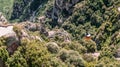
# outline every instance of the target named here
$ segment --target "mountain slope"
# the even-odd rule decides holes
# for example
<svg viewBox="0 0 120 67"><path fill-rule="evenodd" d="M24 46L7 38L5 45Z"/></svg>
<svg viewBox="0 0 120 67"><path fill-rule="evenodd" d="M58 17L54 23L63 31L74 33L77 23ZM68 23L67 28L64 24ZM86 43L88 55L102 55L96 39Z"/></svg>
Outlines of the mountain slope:
<svg viewBox="0 0 120 67"><path fill-rule="evenodd" d="M0 29L6 29L10 26L14 27L11 29L14 31L14 35L9 34L12 32L7 31L7 35L3 36L1 32L2 37L0 37L0 61L0 65L11 67L13 66L16 67L50 67L83 67L115 67L119 67L120 65L120 60L119 62L120 54L120 12L118 8L120 8L120 0L11 0L11 4L7 5L6 0L0 0L0 4L2 7L0 6L0 11L4 13L2 14L9 20L7 24L5 21L1 21L2 17L0 15L0 21L4 23L0 23ZM1 9L7 7L9 7L10 12L6 14L6 10ZM1 30L2 32L6 32L6 31ZM11 21L14 23L9 23Z"/></svg>

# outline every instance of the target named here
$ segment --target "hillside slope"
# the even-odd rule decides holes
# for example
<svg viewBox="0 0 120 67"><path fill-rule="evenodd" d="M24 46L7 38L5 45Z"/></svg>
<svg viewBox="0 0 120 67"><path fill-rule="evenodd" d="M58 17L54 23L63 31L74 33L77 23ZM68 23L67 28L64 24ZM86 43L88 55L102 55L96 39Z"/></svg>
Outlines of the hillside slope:
<svg viewBox="0 0 120 67"><path fill-rule="evenodd" d="M3 33L0 33L0 62L0 67L54 67L120 67L120 35L120 0L9 0L0 0L0 12L2 12L2 14L0 14L0 31ZM8 20L7 22L4 16L5 16Z"/></svg>

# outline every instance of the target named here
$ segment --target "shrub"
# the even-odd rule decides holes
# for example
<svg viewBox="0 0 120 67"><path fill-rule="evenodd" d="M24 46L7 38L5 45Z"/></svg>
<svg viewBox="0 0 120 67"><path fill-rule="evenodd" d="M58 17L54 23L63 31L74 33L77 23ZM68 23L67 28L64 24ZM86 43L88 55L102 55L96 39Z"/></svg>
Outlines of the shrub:
<svg viewBox="0 0 120 67"><path fill-rule="evenodd" d="M49 60L50 62L50 58L51 54L48 52L46 46L45 48L45 44L46 43L35 40L32 40L30 41L23 41L22 44L22 49L23 47L22 51L23 49L23 54L29 66L35 67L39 67L43 66L48 67L50 64Z"/></svg>
<svg viewBox="0 0 120 67"><path fill-rule="evenodd" d="M6 45L6 38L2 37L0 37L0 46L2 46Z"/></svg>
<svg viewBox="0 0 120 67"><path fill-rule="evenodd" d="M90 54L84 54L83 57L84 60L88 62L93 62L97 60L94 58L95 57Z"/></svg>
<svg viewBox="0 0 120 67"><path fill-rule="evenodd" d="M111 47L103 47L103 49L100 54L99 59L103 58L101 57L105 57L112 58L113 57L113 53L110 48Z"/></svg>
<svg viewBox="0 0 120 67"><path fill-rule="evenodd" d="M50 51L52 53L58 53L60 49L58 45L54 42L50 42L46 44L48 51Z"/></svg>
<svg viewBox="0 0 120 67"><path fill-rule="evenodd" d="M0 60L1 58L3 62L6 62L9 57L9 55L8 51L7 51L5 46L1 46L3 47L0 47Z"/></svg>
<svg viewBox="0 0 120 67"><path fill-rule="evenodd" d="M55 57L51 58L51 59L50 63L52 67L67 67L67 65L59 59Z"/></svg>
<svg viewBox="0 0 120 67"><path fill-rule="evenodd" d="M97 50L96 43L94 41L90 40L84 40L81 42L83 43L81 44L87 48L87 52L95 52Z"/></svg>
<svg viewBox="0 0 120 67"><path fill-rule="evenodd" d="M28 65L25 58L23 57L19 51L17 51L9 58L8 58L6 63L7 67L27 67Z"/></svg>
<svg viewBox="0 0 120 67"><path fill-rule="evenodd" d="M71 42L64 42L60 44L61 47L67 49L78 51L80 53L86 53L87 51L87 49L79 43L77 42L73 42L75 41Z"/></svg>
<svg viewBox="0 0 120 67"><path fill-rule="evenodd" d="M60 56L60 59L68 65L74 65L76 67L84 67L85 63L85 62L82 58L77 51L70 50L68 51L64 49L63 51L62 49L58 55L59 58Z"/></svg>
<svg viewBox="0 0 120 67"><path fill-rule="evenodd" d="M119 65L120 61L114 60L114 58L103 57L97 62L96 67L119 67L120 65L120 63Z"/></svg>

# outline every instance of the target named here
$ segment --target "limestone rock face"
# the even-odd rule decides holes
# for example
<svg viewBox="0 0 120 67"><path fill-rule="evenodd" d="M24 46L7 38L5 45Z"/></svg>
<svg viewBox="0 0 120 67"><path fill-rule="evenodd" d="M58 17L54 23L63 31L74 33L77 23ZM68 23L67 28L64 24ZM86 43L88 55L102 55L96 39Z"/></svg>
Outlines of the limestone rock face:
<svg viewBox="0 0 120 67"><path fill-rule="evenodd" d="M59 29L57 30L48 31L48 38L56 38L54 37L59 36L59 38L62 38L64 40L62 41L69 42L71 41L70 35L67 31L60 29Z"/></svg>
<svg viewBox="0 0 120 67"><path fill-rule="evenodd" d="M0 24L2 24L6 22L7 22L7 20L2 14L2 12L0 12Z"/></svg>
<svg viewBox="0 0 120 67"><path fill-rule="evenodd" d="M19 24L17 25L20 26L20 25L27 30L32 31L38 31L40 26L41 25L37 23L33 23L29 21L25 21L27 22L22 22Z"/></svg>
<svg viewBox="0 0 120 67"><path fill-rule="evenodd" d="M14 35L15 33L13 30L13 26L9 26L7 27L0 27L0 33L1 31L0 36L0 37L5 36L9 36L10 34Z"/></svg>
<svg viewBox="0 0 120 67"><path fill-rule="evenodd" d="M27 28L31 31L36 31L37 29L37 25L33 23L28 23L26 27Z"/></svg>
<svg viewBox="0 0 120 67"><path fill-rule="evenodd" d="M19 44L19 42L15 32L13 30L13 26L8 26L6 27L0 27L0 33L1 31L0 36L0 37L4 37L6 40L7 49L10 54L12 54L17 48Z"/></svg>

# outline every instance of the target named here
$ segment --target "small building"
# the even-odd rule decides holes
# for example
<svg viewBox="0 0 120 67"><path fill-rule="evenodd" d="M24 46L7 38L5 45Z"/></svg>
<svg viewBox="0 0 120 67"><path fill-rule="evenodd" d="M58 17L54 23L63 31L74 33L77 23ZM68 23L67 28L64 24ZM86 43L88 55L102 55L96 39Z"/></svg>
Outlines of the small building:
<svg viewBox="0 0 120 67"><path fill-rule="evenodd" d="M91 34L89 33L88 32L85 36L86 41L87 40L90 40L91 38Z"/></svg>

